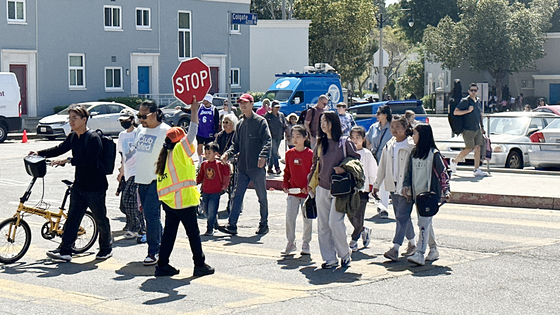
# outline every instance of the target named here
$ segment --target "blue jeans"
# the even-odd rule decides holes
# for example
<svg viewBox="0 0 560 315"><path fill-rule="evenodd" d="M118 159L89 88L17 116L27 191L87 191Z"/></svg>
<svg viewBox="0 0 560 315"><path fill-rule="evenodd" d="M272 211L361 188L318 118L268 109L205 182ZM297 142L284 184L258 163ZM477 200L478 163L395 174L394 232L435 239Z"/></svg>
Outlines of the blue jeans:
<svg viewBox="0 0 560 315"><path fill-rule="evenodd" d="M206 193L202 193L202 206L207 216L207 231L213 230L217 223L217 218L216 220L221 194L219 193L210 194Z"/></svg>
<svg viewBox="0 0 560 315"><path fill-rule="evenodd" d="M252 181L254 185L257 194L260 207L260 218L261 216L259 227L268 225L268 206L266 186L266 173L264 168L255 168L257 169L243 170L238 170L238 175L236 186L235 186L231 212L229 217L228 224L230 228L236 228L246 190L250 181Z"/></svg>
<svg viewBox="0 0 560 315"><path fill-rule="evenodd" d="M279 164L279 156L278 152L281 140L279 139L272 139L271 151L271 155L268 164L268 169L272 171L273 165L276 171L280 169Z"/></svg>
<svg viewBox="0 0 560 315"><path fill-rule="evenodd" d="M146 232L148 248L148 255L157 255L160 249L162 229L160 218L161 216L161 208L160 210L161 203L158 197L156 180L155 180L148 184L138 184L138 190L140 197L140 202L142 206L146 223Z"/></svg>

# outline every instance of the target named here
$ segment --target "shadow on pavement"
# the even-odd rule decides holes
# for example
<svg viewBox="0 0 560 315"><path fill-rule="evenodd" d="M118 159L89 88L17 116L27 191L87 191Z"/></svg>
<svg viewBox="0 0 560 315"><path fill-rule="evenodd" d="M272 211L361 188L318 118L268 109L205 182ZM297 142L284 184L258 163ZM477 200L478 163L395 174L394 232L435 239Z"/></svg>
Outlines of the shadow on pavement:
<svg viewBox="0 0 560 315"><path fill-rule="evenodd" d="M263 244L260 240L264 235L255 235L247 237L245 236L240 236L239 234L235 235L228 235L224 233L227 236L229 236L229 238L225 237L220 237L220 241L221 240L225 241L222 246L232 246L242 244ZM222 231L218 233L222 234ZM217 235L213 236L217 238Z"/></svg>
<svg viewBox="0 0 560 315"><path fill-rule="evenodd" d="M36 277L45 278L56 277L62 275L74 275L86 271L90 271L98 269L97 263L102 262L95 260L84 263L63 262L52 260L49 258L38 260L32 263L24 263L22 262L11 265L3 266L3 272L7 274L12 274L31 273L40 274ZM85 254L73 255L73 257L82 257L91 255L94 253L87 253Z"/></svg>
<svg viewBox="0 0 560 315"><path fill-rule="evenodd" d="M360 274L350 272L346 272L347 267L342 267L335 269L323 269L319 267L312 266L308 266L300 269L299 271L308 279L310 284L319 285L334 283L351 283L360 280L362 275Z"/></svg>
<svg viewBox="0 0 560 315"><path fill-rule="evenodd" d="M283 257L281 259L277 260L278 265L282 265L281 269L287 270L291 270L298 269L301 267L313 265L314 263L311 257L311 255L302 255L296 258L296 254L292 254L292 255L281 256Z"/></svg>
<svg viewBox="0 0 560 315"><path fill-rule="evenodd" d="M119 275L113 279L119 281L124 281L132 279L138 276L144 277L149 276L153 276L155 271L154 266L144 266L142 261L136 262L130 262L114 272Z"/></svg>
<svg viewBox="0 0 560 315"><path fill-rule="evenodd" d="M167 294L166 296L146 301L142 303L148 305L153 305L165 303L180 300L187 296L183 294L178 294L178 291L175 289L189 284L194 277L192 277L181 279L175 279L168 277L159 277L157 278L151 278L142 283L140 287L141 290L147 292L153 292Z"/></svg>
<svg viewBox="0 0 560 315"><path fill-rule="evenodd" d="M361 252L362 249L366 249L365 248L364 246L363 248L361 248L357 251L352 253L351 258L352 256L352 261L369 260L374 259L379 256L375 255L371 255Z"/></svg>
<svg viewBox="0 0 560 315"><path fill-rule="evenodd" d="M365 221L372 222L376 224L385 224L392 223L396 222L396 220L392 218L381 218L379 214L376 214L370 218L366 218Z"/></svg>
<svg viewBox="0 0 560 315"><path fill-rule="evenodd" d="M483 179L486 177L478 176L462 176L454 174L450 179L450 182L479 182Z"/></svg>
<svg viewBox="0 0 560 315"><path fill-rule="evenodd" d="M395 272L410 271L413 276L420 277L427 277L443 275L451 275L452 268L445 266L437 266L432 265L432 262L428 262L423 266L421 266L408 262L405 257L401 257L396 261L392 261L388 260L384 262L373 262L369 264L376 265L384 267L387 271L391 272Z"/></svg>

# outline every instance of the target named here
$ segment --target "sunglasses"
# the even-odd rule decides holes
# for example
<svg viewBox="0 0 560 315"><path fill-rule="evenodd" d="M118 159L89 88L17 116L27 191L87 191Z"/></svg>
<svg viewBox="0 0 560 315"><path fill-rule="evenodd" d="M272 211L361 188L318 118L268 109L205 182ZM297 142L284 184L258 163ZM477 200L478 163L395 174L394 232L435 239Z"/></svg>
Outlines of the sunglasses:
<svg viewBox="0 0 560 315"><path fill-rule="evenodd" d="M137 114L137 117L140 119L146 120L149 115L153 114L152 111L151 113L144 115Z"/></svg>
<svg viewBox="0 0 560 315"><path fill-rule="evenodd" d="M476 92L479 90L475 89L477 90L469 89L470 92Z"/></svg>
<svg viewBox="0 0 560 315"><path fill-rule="evenodd" d="M231 122L227 121L224 120L222 123L223 124L228 124Z"/></svg>

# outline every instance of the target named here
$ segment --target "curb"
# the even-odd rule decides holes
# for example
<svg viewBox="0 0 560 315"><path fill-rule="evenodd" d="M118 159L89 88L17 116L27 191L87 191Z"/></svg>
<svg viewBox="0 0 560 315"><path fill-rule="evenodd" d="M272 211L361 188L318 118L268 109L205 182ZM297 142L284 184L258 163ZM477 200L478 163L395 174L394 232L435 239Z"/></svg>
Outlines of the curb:
<svg viewBox="0 0 560 315"><path fill-rule="evenodd" d="M16 140L21 141L23 136L23 133L8 133L6 140ZM45 138L42 136L40 136L35 133L29 133L28 131L27 135L28 139L36 139Z"/></svg>

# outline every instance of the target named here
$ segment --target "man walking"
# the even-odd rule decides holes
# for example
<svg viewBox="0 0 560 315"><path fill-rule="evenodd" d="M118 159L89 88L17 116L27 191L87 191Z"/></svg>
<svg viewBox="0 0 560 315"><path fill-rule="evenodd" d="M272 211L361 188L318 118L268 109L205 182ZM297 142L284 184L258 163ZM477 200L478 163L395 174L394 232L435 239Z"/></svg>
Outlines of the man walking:
<svg viewBox="0 0 560 315"><path fill-rule="evenodd" d="M280 144L284 137L284 133L287 127L285 116L284 114L280 112L280 103L277 99L272 102L272 111L264 115L264 117L268 124L272 139L271 154L268 164L268 174L280 174L281 172L279 164L279 156L278 152ZM275 168L275 172L271 169L274 167Z"/></svg>
<svg viewBox="0 0 560 315"><path fill-rule="evenodd" d="M253 182L258 198L260 209L260 220L259 227L255 234L265 234L269 232L268 223L268 203L267 199L265 166L270 154L271 144L271 137L268 125L264 118L254 113L252 110L254 100L250 94L243 94L238 100L239 106L243 114L242 120L238 123L232 144L228 150L223 154L222 159L225 162L231 156L238 154L237 171L237 181L234 192L232 207L227 226L220 228L223 232L234 235L237 234L237 222L240 214L244 196L250 181Z"/></svg>
<svg viewBox="0 0 560 315"><path fill-rule="evenodd" d="M67 219L64 226L61 245L58 249L46 253L49 257L67 262L72 260L72 247L76 239L81 221L88 207L91 209L99 231L99 243L100 249L95 258L102 260L112 257L112 237L105 202L106 193L108 186L105 167L101 164L102 150L102 143L98 134L87 129L87 123L89 113L85 107L78 105L71 105L68 110L69 116L69 123L72 131L62 143L55 147L40 151L35 154L49 158L58 156L72 150L72 157L53 161L52 165L63 166L68 162L76 167L74 182L72 188Z"/></svg>
<svg viewBox="0 0 560 315"><path fill-rule="evenodd" d="M319 125L320 117L323 112L328 104L328 97L325 95L320 95L317 104L309 109L305 117L304 127L310 134L311 149L314 149L316 145Z"/></svg>
<svg viewBox="0 0 560 315"><path fill-rule="evenodd" d="M462 134L465 145L465 149L463 149L455 159L451 159L450 163L450 167L453 173L456 173L458 163L463 161L464 157L472 151L474 150L474 170L473 174L476 176L487 176L487 174L479 169L481 154L481 150L485 143L483 136L484 131L482 117L480 101L477 97L478 88L476 83L472 83L469 88L468 92L469 96L462 99L453 112L455 116L463 116L463 130Z"/></svg>

